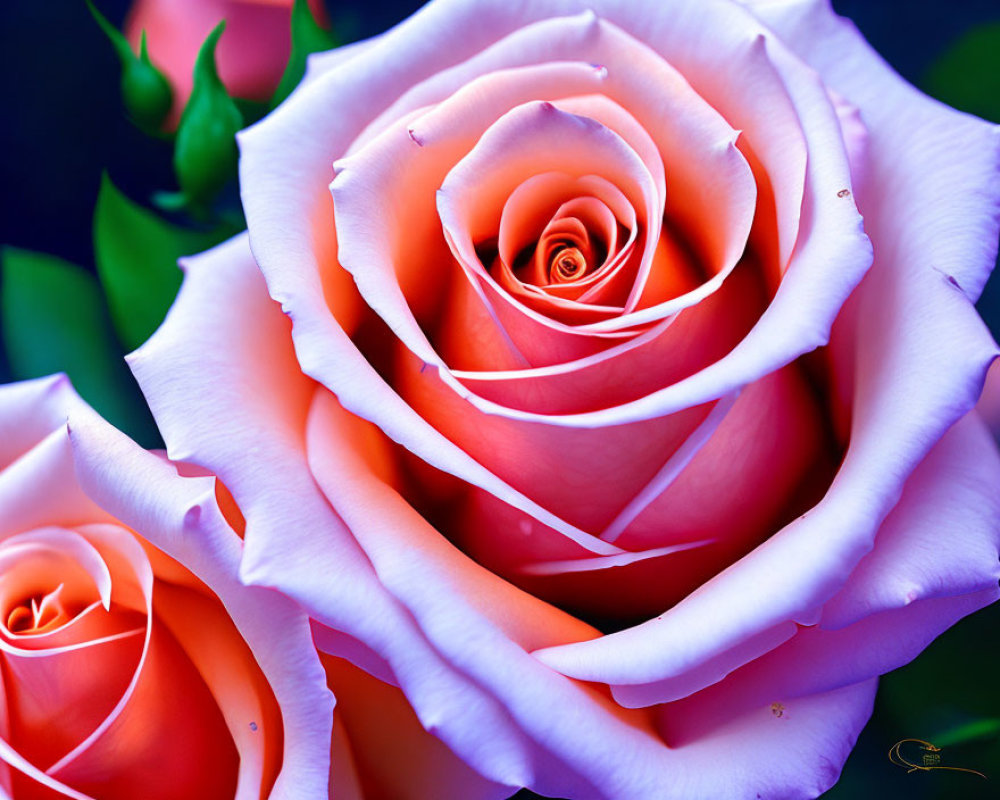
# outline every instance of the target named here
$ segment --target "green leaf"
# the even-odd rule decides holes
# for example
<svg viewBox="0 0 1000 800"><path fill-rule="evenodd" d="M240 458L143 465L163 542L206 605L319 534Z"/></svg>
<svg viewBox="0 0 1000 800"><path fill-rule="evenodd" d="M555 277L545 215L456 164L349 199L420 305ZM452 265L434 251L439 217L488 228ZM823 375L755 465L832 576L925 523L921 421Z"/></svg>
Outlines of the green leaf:
<svg viewBox="0 0 1000 800"><path fill-rule="evenodd" d="M194 66L192 92L180 120L175 147L174 167L181 189L193 210L206 209L227 182L236 178L238 157L235 135L243 126L242 115L220 80L215 61L216 46L225 26L223 20L208 36L202 45Z"/></svg>
<svg viewBox="0 0 1000 800"><path fill-rule="evenodd" d="M230 231L194 231L176 226L133 202L119 191L105 173L102 180L94 217L94 241L97 269L107 300L116 332L127 350L133 350L143 343L161 323L181 284L181 273L177 266L178 258L205 250L223 240Z"/></svg>
<svg viewBox="0 0 1000 800"><path fill-rule="evenodd" d="M97 9L90 0L86 0L90 13L111 42L122 65L121 90L126 110L137 126L148 133L155 134L159 131L173 103L173 93L169 82L160 70L151 63L146 45L146 34L143 30L140 47L140 53L137 57L126 39Z"/></svg>
<svg viewBox="0 0 1000 800"><path fill-rule="evenodd" d="M329 50L340 45L333 34L320 26L313 15L307 0L295 0L291 14L291 54L280 82L271 101L272 108L277 106L291 93L301 80L305 72L307 58L311 53Z"/></svg>
<svg viewBox="0 0 1000 800"><path fill-rule="evenodd" d="M942 101L959 109L996 122L1000 122L1000 22L974 27L950 46L931 66L924 82L924 87L929 93Z"/></svg>
<svg viewBox="0 0 1000 800"><path fill-rule="evenodd" d="M80 395L108 420L146 446L157 445L159 438L149 413L127 368L111 329L98 285L93 276L79 267L49 255L5 247L0 262L2 332L12 373L16 379L28 379L60 372L67 373Z"/></svg>

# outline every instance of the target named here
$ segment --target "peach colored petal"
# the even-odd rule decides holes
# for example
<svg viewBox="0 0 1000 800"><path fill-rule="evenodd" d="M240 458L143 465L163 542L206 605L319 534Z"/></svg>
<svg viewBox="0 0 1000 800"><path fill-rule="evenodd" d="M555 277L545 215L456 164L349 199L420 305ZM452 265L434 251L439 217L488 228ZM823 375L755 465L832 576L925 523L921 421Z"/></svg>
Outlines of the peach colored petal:
<svg viewBox="0 0 1000 800"><path fill-rule="evenodd" d="M194 460L217 469L246 514L247 531L241 569L246 580L270 586L278 584L323 624L337 627L368 643L388 664L425 724L434 724L445 741L488 776L509 786L525 785L532 771L526 746L498 703L437 656L408 614L379 586L368 560L319 492L304 460L295 426L297 408L265 405L266 395L257 395L262 405L242 404L238 415L212 416L227 404L210 402L197 414L174 415L175 411L197 397L205 398L204 387L189 393L184 382L195 374L186 359L203 357L180 346L187 337L211 337L222 354L244 346L247 324L262 337L257 348L240 349L241 358L219 358L214 386L228 395L232 385L256 386L263 377L294 389L304 378L293 360L289 364L279 346L287 347L287 323L269 299L260 274L247 249L243 236L189 263L188 278L165 324L131 361L170 447L189 448L194 439L200 439ZM251 468L248 459L227 457L228 452L244 454L237 431L248 427L258 431L258 455L270 464L266 474ZM286 495L272 492L271 469L280 469L296 500L289 506ZM216 300L220 292L239 292L239 301L220 308ZM156 371L146 371L147 359L158 359ZM179 391L185 403L171 402ZM505 493L519 503L509 488Z"/></svg>
<svg viewBox="0 0 1000 800"><path fill-rule="evenodd" d="M397 688L381 682L343 659L324 655L323 660L330 687L338 698L335 717L350 750L350 758L359 778L360 790L356 796L360 798L392 798L396 800L424 800L431 797L480 798L504 798L510 790L501 786L484 786L481 778L438 739L424 729L404 696Z"/></svg>
<svg viewBox="0 0 1000 800"><path fill-rule="evenodd" d="M636 233L635 211L614 185L594 175L577 179L558 173L542 173L527 180L514 190L505 203L500 219L497 248L499 258L506 266L514 265L519 254L539 241L532 267L532 283L545 288L551 294L575 299L621 260L621 254L632 247ZM570 237L581 237L587 247L594 249L593 237L604 244L605 256L591 274L567 284L549 284L549 272L543 268L548 257L545 248L546 232L565 229ZM628 239L619 243L619 226L629 233ZM557 204L550 216L544 211ZM569 233L578 225L582 233Z"/></svg>
<svg viewBox="0 0 1000 800"><path fill-rule="evenodd" d="M60 586L62 590L61 602L80 609L97 600L108 610L111 597L111 577L106 563L102 560L98 551L77 533L56 528L47 528L5 538L0 546L0 630L10 636L4 618L9 614L6 610L25 597Z"/></svg>
<svg viewBox="0 0 1000 800"><path fill-rule="evenodd" d="M281 714L273 693L250 651L221 604L201 592L160 582L157 586L154 607L157 621L169 629L203 679L220 711L239 754L239 781L234 797L238 800L251 800L268 795L281 767L283 732Z"/></svg>
<svg viewBox="0 0 1000 800"><path fill-rule="evenodd" d="M547 19L521 27L463 62L413 85L358 137L359 144L409 111L439 102L476 77L498 70L531 65L546 61L591 61L597 74L603 78L599 91L627 111L653 140L668 168L670 189L667 195L667 214L700 243L699 250L714 274L736 259L742 250L752 211L753 186L744 181L746 165L741 155L733 149L711 169L693 155L723 150L736 139L736 132L714 108L695 94L680 73L639 39L632 38L608 21L587 12L572 18ZM791 165L804 163L804 156L792 149L785 154L797 153ZM742 203L745 190L749 189L751 204ZM573 103L567 88L561 98ZM706 174L713 174L713 181L706 181Z"/></svg>
<svg viewBox="0 0 1000 800"><path fill-rule="evenodd" d="M449 171L437 193L437 207L449 246L472 280L483 284L481 291L488 291L487 277L475 249L477 243L495 237L505 201L526 177L553 171L577 177L596 174L622 191L635 211L644 237L639 243L641 262L625 294L634 293L633 285L641 285L643 271L648 274L663 215L662 166L658 158L653 165L655 173L627 140L591 116L580 116L562 111L558 104L544 103L515 106L484 132L470 152ZM443 112L447 102L410 125L426 144L435 142L434 128L448 119L438 122L436 117ZM485 303L504 302L504 297L488 298ZM534 319L544 324L543 315Z"/></svg>
<svg viewBox="0 0 1000 800"><path fill-rule="evenodd" d="M123 666L126 672L125 686L117 697L108 698L105 690L93 694L94 707L85 709L84 717L110 698L113 704L96 726L80 739L75 741L70 751L61 755L56 763L44 766L44 773L31 761L26 761L16 747L4 741L0 756L28 779L61 790L67 783L87 791L87 787L79 784L72 775L60 775L60 770L88 752L95 742L99 742L108 730L115 727L140 683L140 676L148 659L152 627L149 623L149 600L152 589L152 576L141 550L131 535L119 528L108 526L93 526L88 532L88 541L98 549L113 578L112 604L115 600L117 578L129 583L136 582L145 602L144 631L137 660L126 659L124 663L115 660L111 668L117 673ZM94 679L93 669L97 667L98 676L107 663L87 658L87 668L81 673L81 677ZM75 648L69 651L71 657L77 652L90 656L89 651ZM128 645L128 639L117 638L111 641ZM36 657L44 657L43 651L36 651ZM114 689L115 683L112 677L110 687ZM106 648L102 647L98 652L103 654Z"/></svg>
<svg viewBox="0 0 1000 800"><path fill-rule="evenodd" d="M310 415L307 444L311 466L325 493L342 514L369 554L395 549L412 553L420 552L435 562L456 590L473 601L480 613L493 617L511 639L526 647L543 640L577 641L598 634L590 626L510 586L507 582L478 566L450 544L371 469L370 460L390 445L371 424L346 412L330 394L318 394ZM328 441L341 442L337 449L326 446ZM363 502L345 503L348 495Z"/></svg>
<svg viewBox="0 0 1000 800"><path fill-rule="evenodd" d="M637 497L614 530L621 531L618 542L632 550L662 544L666 531L682 532L683 539L698 538L725 530L725 539L732 547L749 550L798 511L803 512L826 492L835 471L838 455L808 376L800 365L790 365L745 388L728 416L719 423L718 429L670 484L657 491Z"/></svg>
<svg viewBox="0 0 1000 800"><path fill-rule="evenodd" d="M619 513L623 497L630 497L641 489L709 413L711 403L688 408L671 415L615 427L572 427L519 420L513 412L506 414L485 414L445 386L435 371L425 370L406 352L399 352L393 383L408 405L465 452L516 490L530 494L539 505L587 532L598 533ZM596 553L610 545L597 538L564 534ZM602 459L592 458L598 450Z"/></svg>
<svg viewBox="0 0 1000 800"><path fill-rule="evenodd" d="M726 355L752 327L766 306L766 299L756 265L748 262L739 265L718 291L695 306L649 329L621 345L582 359L548 367L502 372L453 370L452 374L475 395L499 406L550 415L574 414L622 405L689 376Z"/></svg>
<svg viewBox="0 0 1000 800"><path fill-rule="evenodd" d="M218 595L232 620L229 626L218 605L195 616L213 627L211 645L191 641L210 633L175 619L179 594L193 589L161 587L167 603L156 602L155 611L171 621L159 626L167 637L171 626L178 631L175 641L190 645L186 657L197 680L212 699L223 732L216 738L236 745L232 752L239 758L238 797L256 798L273 777L276 763L273 747L281 748L280 771L269 798L304 798L327 792L331 702L312 643L307 617L293 602L268 589L243 586L237 577L242 545L215 502L214 478L180 478L172 465L145 452L85 408L70 419L77 471L86 490L114 514L142 533L155 545L187 566ZM248 646L267 681L264 686L246 648ZM280 709L280 733L275 732L274 700ZM252 681L231 681L234 674ZM235 768L232 776L235 791L237 777Z"/></svg>
<svg viewBox="0 0 1000 800"><path fill-rule="evenodd" d="M82 747L49 769L49 775L108 800L128 800L136 797L171 798L182 792L185 796L234 797L238 756L213 697L185 654L163 626L155 626L136 681L130 689L127 703L113 721ZM114 778L109 781L109 764L113 764ZM161 778L170 775L169 783Z"/></svg>
<svg viewBox="0 0 1000 800"><path fill-rule="evenodd" d="M29 762L44 769L57 762L91 734L113 710L128 687L142 654L145 620L137 614L117 614L110 620L102 619L104 612L99 607L75 625L78 636L91 636L84 646L26 650L4 647L3 658L7 681L6 698L9 705L10 727L6 740Z"/></svg>

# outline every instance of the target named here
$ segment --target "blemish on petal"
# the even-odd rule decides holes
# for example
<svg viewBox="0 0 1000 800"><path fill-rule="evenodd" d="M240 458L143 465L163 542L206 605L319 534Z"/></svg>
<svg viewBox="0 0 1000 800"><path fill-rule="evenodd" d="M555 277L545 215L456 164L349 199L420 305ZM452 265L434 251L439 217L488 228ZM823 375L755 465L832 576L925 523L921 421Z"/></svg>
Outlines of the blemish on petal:
<svg viewBox="0 0 1000 800"><path fill-rule="evenodd" d="M782 718L785 712L785 708L783 704L779 702L775 702L770 705L771 713L777 718Z"/></svg>
<svg viewBox="0 0 1000 800"><path fill-rule="evenodd" d="M424 143L422 139L418 136L412 127L408 127L407 132L410 139L416 144L421 147L423 147Z"/></svg>
<svg viewBox="0 0 1000 800"><path fill-rule="evenodd" d="M932 268L937 272L954 288L960 291L964 292L960 284L954 276L936 267Z"/></svg>
<svg viewBox="0 0 1000 800"><path fill-rule="evenodd" d="M592 64L591 66L594 71L601 80L608 78L608 69L606 65L600 64Z"/></svg>
<svg viewBox="0 0 1000 800"><path fill-rule="evenodd" d="M848 197L852 194L849 189L843 189L837 192L837 198L844 198Z"/></svg>
<svg viewBox="0 0 1000 800"><path fill-rule="evenodd" d="M251 731L256 732L258 729L258 724L254 721L250 721L249 726Z"/></svg>

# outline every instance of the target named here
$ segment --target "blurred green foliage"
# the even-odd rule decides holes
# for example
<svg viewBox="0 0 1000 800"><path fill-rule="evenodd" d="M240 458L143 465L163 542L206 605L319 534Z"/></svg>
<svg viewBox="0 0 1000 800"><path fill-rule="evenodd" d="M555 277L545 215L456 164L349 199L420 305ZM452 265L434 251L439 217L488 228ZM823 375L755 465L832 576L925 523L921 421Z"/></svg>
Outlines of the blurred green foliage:
<svg viewBox="0 0 1000 800"><path fill-rule="evenodd" d="M930 67L923 83L928 93L942 101L959 109L996 122L1000 122L1000 21L991 24L974 27L952 44Z"/></svg>
<svg viewBox="0 0 1000 800"><path fill-rule="evenodd" d="M114 337L99 286L93 275L79 267L52 256L13 248L5 248L2 253L0 288L0 315L7 356L15 379L28 379L66 371L81 396L108 420L146 446L156 446L160 440L154 424L136 385L123 360L121 350Z"/></svg>
<svg viewBox="0 0 1000 800"><path fill-rule="evenodd" d="M185 228L171 224L125 197L104 174L94 215L94 245L97 270L106 295L115 329L126 350L135 349L147 339L161 323L181 284L181 274L176 262L181 256L195 254L215 245L233 231L227 229L204 231Z"/></svg>

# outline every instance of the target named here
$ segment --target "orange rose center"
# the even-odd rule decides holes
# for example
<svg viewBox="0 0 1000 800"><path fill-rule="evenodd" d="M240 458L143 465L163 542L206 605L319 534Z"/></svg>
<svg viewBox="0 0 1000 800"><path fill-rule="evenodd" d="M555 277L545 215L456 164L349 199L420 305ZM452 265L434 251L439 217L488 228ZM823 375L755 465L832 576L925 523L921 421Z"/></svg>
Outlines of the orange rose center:
<svg viewBox="0 0 1000 800"><path fill-rule="evenodd" d="M6 627L12 634L31 635L44 633L70 621L73 617L64 606L60 598L63 587L61 583L57 588L46 593L39 593L27 598L12 608L7 614Z"/></svg>
<svg viewBox="0 0 1000 800"><path fill-rule="evenodd" d="M550 282L554 283L571 281L582 276L586 272L588 265L584 256L577 247L564 247L556 252L549 270Z"/></svg>

